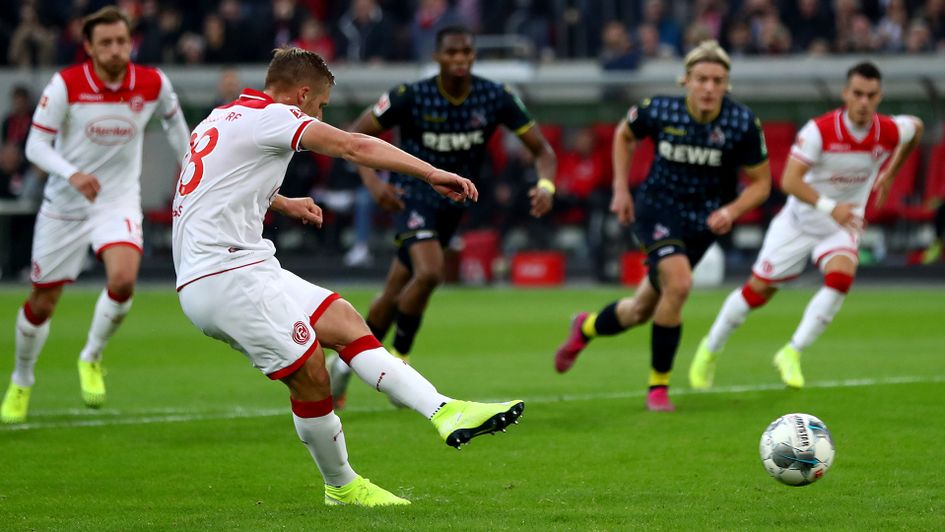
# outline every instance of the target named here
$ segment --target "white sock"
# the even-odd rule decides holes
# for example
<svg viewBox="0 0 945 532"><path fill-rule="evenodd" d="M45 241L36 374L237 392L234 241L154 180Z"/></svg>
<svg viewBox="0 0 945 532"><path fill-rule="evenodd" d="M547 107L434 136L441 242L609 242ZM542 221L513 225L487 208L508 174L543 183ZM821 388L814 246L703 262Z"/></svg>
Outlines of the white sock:
<svg viewBox="0 0 945 532"><path fill-rule="evenodd" d="M414 369L399 359L393 356L382 346L360 352L351 359L350 366L364 382L430 419L443 403L450 401L451 399L438 393L435 387Z"/></svg>
<svg viewBox="0 0 945 532"><path fill-rule="evenodd" d="M793 347L799 351L802 351L811 345L824 331L831 322L840 309L845 298L845 294L829 287L822 287L811 300L806 308L801 321L791 340Z"/></svg>
<svg viewBox="0 0 945 532"><path fill-rule="evenodd" d="M738 288L731 293L724 302L723 306L713 324L707 337L707 345L709 350L713 353L718 353L723 349L729 337L745 320L751 310L751 308L742 293L742 288Z"/></svg>
<svg viewBox="0 0 945 532"><path fill-rule="evenodd" d="M34 372L35 364L49 334L51 320L47 319L43 324L37 326L31 323L26 317L22 306L17 315L15 334L15 365L11 380L16 385L26 387L32 387L35 381Z"/></svg>
<svg viewBox="0 0 945 532"><path fill-rule="evenodd" d="M80 354L80 360L87 362L96 362L100 360L106 343L117 330L124 318L130 310L132 302L131 298L121 303L115 301L108 296L107 289L103 289L97 301L88 335L87 342Z"/></svg>
<svg viewBox="0 0 945 532"><path fill-rule="evenodd" d="M293 418L297 433L301 440L312 456L326 484L337 487L350 483L356 478L356 474L349 464L344 435L340 418L333 411L326 415L312 418L303 418L293 414Z"/></svg>

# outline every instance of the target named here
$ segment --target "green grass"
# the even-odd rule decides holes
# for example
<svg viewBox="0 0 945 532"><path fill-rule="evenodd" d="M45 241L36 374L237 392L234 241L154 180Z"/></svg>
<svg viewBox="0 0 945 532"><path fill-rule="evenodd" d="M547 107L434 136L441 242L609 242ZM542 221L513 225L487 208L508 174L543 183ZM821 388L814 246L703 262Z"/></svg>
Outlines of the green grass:
<svg viewBox="0 0 945 532"><path fill-rule="evenodd" d="M85 336L96 291L70 286L59 307L44 354L39 360L28 429L0 428L0 530L274 529L313 530L578 529L582 530L665 529L941 529L945 523L945 476L942 471L945 329L942 325L945 288L905 289L856 287L829 331L804 355L808 388L798 392L782 390L769 358L790 337L813 288L787 289L736 333L722 358L713 393L687 393L685 375L692 352L726 296L724 291L698 291L689 303L674 383L676 414L654 414L643 411L643 391L648 370L648 328L596 341L569 374L560 377L552 369L552 354L573 311L598 308L625 292L615 289L533 291L445 289L435 296L414 351L414 365L449 396L477 399L524 398L529 403L522 423L503 435L481 437L458 453L442 443L429 423L412 412L393 410L383 396L355 382L343 418L352 464L360 473L415 503L403 509L324 508L318 472L292 428L286 390L255 372L239 353L201 335L183 316L172 289L140 289L133 311L106 351L109 395L105 410L81 409L74 362ZM757 454L759 435L771 420L792 410L813 413L828 423L837 447L836 464L822 481L805 488L784 487L766 476ZM0 300L0 379L6 379L12 364L14 314L25 292L4 290ZM372 291L341 290L360 309L365 309Z"/></svg>

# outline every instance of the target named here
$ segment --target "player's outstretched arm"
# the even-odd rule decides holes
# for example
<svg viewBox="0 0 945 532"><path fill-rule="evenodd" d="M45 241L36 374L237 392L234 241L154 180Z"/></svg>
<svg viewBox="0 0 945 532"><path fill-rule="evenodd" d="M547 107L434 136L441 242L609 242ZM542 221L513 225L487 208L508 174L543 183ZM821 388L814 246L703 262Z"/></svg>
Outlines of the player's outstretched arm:
<svg viewBox="0 0 945 532"><path fill-rule="evenodd" d="M301 221L305 224L311 224L321 228L323 220L323 216L321 208L315 204L313 199L309 197L291 198L276 194L273 198L269 208L271 210Z"/></svg>
<svg viewBox="0 0 945 532"><path fill-rule="evenodd" d="M441 170L426 162L421 160L378 138L358 133L350 133L333 127L320 121L316 121L306 128L300 143L305 149L333 157L340 157L359 165L377 169L384 169L413 176L429 184L439 193L455 201L478 200L478 191L470 180L452 173Z"/></svg>
<svg viewBox="0 0 945 532"><path fill-rule="evenodd" d="M631 131L625 120L621 120L616 129L612 144L613 178L613 196L610 208L611 212L617 215L619 222L623 225L628 225L635 220L634 204L629 187L629 176L631 160L637 144L637 140Z"/></svg>
<svg viewBox="0 0 945 532"><path fill-rule="evenodd" d="M900 145L896 150L888 166L879 175L873 186L873 190L876 191L875 203L877 207L882 207L885 203L890 189L900 169L905 161L916 147L920 144L922 136L924 132L924 124L920 118L909 115L905 115L899 118L909 120L913 123L914 131L912 139L908 142Z"/></svg>
<svg viewBox="0 0 945 532"><path fill-rule="evenodd" d="M536 124L531 127L519 136L521 140L535 158L535 168L539 178L538 183L528 191L530 201L530 214L535 217L541 217L551 211L556 188L554 182L557 171L557 160L556 155Z"/></svg>
<svg viewBox="0 0 945 532"><path fill-rule="evenodd" d="M734 221L762 204L769 197L771 185L770 163L766 160L755 166L743 168L749 182L735 200L711 213L707 221L708 227L713 233L721 235L729 232L732 228Z"/></svg>

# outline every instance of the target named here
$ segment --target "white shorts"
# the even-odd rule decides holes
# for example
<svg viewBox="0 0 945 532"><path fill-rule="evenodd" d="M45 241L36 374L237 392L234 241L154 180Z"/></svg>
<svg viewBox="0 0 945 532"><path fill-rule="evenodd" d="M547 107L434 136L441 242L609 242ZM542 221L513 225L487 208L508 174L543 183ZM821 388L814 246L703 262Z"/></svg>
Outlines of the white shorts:
<svg viewBox="0 0 945 532"><path fill-rule="evenodd" d="M179 299L184 313L206 335L225 342L245 355L255 367L274 380L290 375L300 367L315 351L318 344L313 325L331 303L339 298L338 294L308 282L283 269L277 259L271 258L264 261L201 278L185 285L179 291Z"/></svg>
<svg viewBox="0 0 945 532"><path fill-rule="evenodd" d="M758 257L752 269L754 276L770 283L784 282L797 277L802 273L808 260L814 263L817 267L822 269L829 259L837 255L845 255L858 263L858 246L859 236L842 229L823 235L813 235L805 232L798 228L787 209L783 209L773 220L768 230Z"/></svg>
<svg viewBox="0 0 945 532"><path fill-rule="evenodd" d="M141 252L143 244L142 229L142 213L139 206L111 207L95 211L86 218L69 217L42 210L37 214L32 252L31 280L35 286L45 287L59 285L74 281L80 273L89 245L100 259L105 248L121 245L131 246Z"/></svg>

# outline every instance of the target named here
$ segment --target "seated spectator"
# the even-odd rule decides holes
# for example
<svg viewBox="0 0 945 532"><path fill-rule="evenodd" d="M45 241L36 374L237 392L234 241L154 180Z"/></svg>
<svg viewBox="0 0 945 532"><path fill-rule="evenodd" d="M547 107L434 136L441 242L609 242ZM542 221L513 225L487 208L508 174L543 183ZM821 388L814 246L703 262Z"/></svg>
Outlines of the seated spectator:
<svg viewBox="0 0 945 532"><path fill-rule="evenodd" d="M337 33L335 39L337 58L356 63L361 62L378 63L390 60L396 56L396 51L391 44L394 38L394 29L381 8L375 0L353 0L350 9L341 16L337 24Z"/></svg>
<svg viewBox="0 0 945 532"><path fill-rule="evenodd" d="M7 143L0 146L0 200L23 200L38 203L42 192L42 184L33 167L25 163L25 159L19 146ZM7 233L2 240L8 242L9 246L0 256L0 277L7 278L24 277L30 263L33 228L35 221L35 214L19 214L11 216L6 226Z"/></svg>
<svg viewBox="0 0 945 532"><path fill-rule="evenodd" d="M909 54L928 53L934 51L931 31L927 23L921 19L915 19L909 26L906 34L905 41L904 51Z"/></svg>
<svg viewBox="0 0 945 532"><path fill-rule="evenodd" d="M926 0L923 7L920 11L922 19L926 25L931 35L932 49L940 51L945 51L945 0Z"/></svg>
<svg viewBox="0 0 945 532"><path fill-rule="evenodd" d="M335 49L334 44L330 36L326 33L322 24L317 18L309 17L302 25L300 31L299 38L291 43L292 46L317 53L329 63L333 62L335 58Z"/></svg>
<svg viewBox="0 0 945 532"><path fill-rule="evenodd" d="M28 87L21 85L17 85L11 90L9 111L2 123L2 134L0 134L0 143L18 146L22 152L25 148L25 144L31 126L33 109L32 99Z"/></svg>
<svg viewBox="0 0 945 532"><path fill-rule="evenodd" d="M28 68L53 64L55 57L55 34L41 24L35 9L31 4L24 3L19 10L20 19L19 24L13 32L10 40L9 51L9 61L11 65Z"/></svg>
<svg viewBox="0 0 945 532"><path fill-rule="evenodd" d="M559 156L558 174L556 178L557 192L555 202L556 219L560 223L582 225L586 231L587 251L593 264L596 277L602 280L606 278L605 266L604 221L609 216L608 207L610 196L610 171L607 159L610 155L609 150L595 150L596 137L592 128L581 128L575 132L569 149L562 151Z"/></svg>
<svg viewBox="0 0 945 532"><path fill-rule="evenodd" d="M736 20L728 27L727 36L727 45L725 48L731 57L742 57L754 54L758 52L753 43L749 24L743 20Z"/></svg>
<svg viewBox="0 0 945 532"><path fill-rule="evenodd" d="M679 24L670 16L666 12L666 3L662 0L646 0L643 10L643 21L647 24L651 24L657 28L659 32L660 42L670 46L677 52L681 50L682 42L682 31Z"/></svg>
<svg viewBox="0 0 945 532"><path fill-rule="evenodd" d="M643 23L637 29L637 41L642 58L647 60L658 59L666 59L675 57L676 53L676 48L661 41L658 28L654 24Z"/></svg>
<svg viewBox="0 0 945 532"><path fill-rule="evenodd" d="M212 12L204 19L203 30L204 47L203 56L205 62L211 64L232 64L245 59L240 55L240 51L234 42L241 37L228 34L226 24L222 17Z"/></svg>
<svg viewBox="0 0 945 532"><path fill-rule="evenodd" d="M622 22L615 20L605 23L602 33L601 65L604 70L634 70L638 67L640 58L638 53L635 49L626 28Z"/></svg>
<svg viewBox="0 0 945 532"><path fill-rule="evenodd" d="M795 52L809 52L813 41L824 40L829 43L835 40L835 27L831 19L829 9L829 3L816 0L796 0L793 6L789 4L784 13L784 20L791 32L793 47Z"/></svg>
<svg viewBox="0 0 945 532"><path fill-rule="evenodd" d="M876 35L874 34L872 26L868 18L862 14L856 14L853 17L849 28L837 33L836 52L841 53L869 53L878 50L878 40Z"/></svg>
<svg viewBox="0 0 945 532"><path fill-rule="evenodd" d="M908 22L908 13L905 0L890 0L884 16L877 26L876 31L879 48L883 51L888 52L897 52L902 50L906 26Z"/></svg>
<svg viewBox="0 0 945 532"><path fill-rule="evenodd" d="M230 103L238 99L243 87L237 71L232 68L225 68L220 72L217 83L217 91L213 102L209 108L203 113L203 116L209 115L212 110L216 108Z"/></svg>
<svg viewBox="0 0 945 532"><path fill-rule="evenodd" d="M412 51L414 59L420 61L429 61L435 49L435 38L438 31L446 26L463 24L446 0L420 0L416 13L411 25Z"/></svg>

